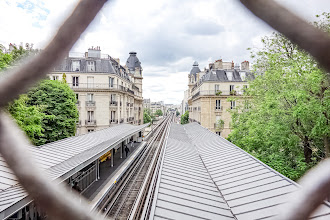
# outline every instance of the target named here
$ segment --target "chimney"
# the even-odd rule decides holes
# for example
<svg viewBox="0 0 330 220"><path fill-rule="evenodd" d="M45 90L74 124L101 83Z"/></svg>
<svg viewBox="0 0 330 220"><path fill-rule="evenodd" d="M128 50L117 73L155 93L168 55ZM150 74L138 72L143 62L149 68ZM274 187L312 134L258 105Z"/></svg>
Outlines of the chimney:
<svg viewBox="0 0 330 220"><path fill-rule="evenodd" d="M85 52L85 58L88 58L88 52Z"/></svg>
<svg viewBox="0 0 330 220"><path fill-rule="evenodd" d="M234 62L232 60L232 64L231 69L234 69Z"/></svg>
<svg viewBox="0 0 330 220"><path fill-rule="evenodd" d="M241 70L249 70L249 61L245 61L241 63Z"/></svg>

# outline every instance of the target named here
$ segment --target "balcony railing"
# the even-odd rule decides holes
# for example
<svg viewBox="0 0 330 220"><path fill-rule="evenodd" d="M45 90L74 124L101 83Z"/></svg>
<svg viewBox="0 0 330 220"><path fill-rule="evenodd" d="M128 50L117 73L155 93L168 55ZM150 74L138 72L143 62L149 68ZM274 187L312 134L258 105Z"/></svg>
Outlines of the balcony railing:
<svg viewBox="0 0 330 220"><path fill-rule="evenodd" d="M129 117L128 120L129 122L134 121L134 117Z"/></svg>
<svg viewBox="0 0 330 220"><path fill-rule="evenodd" d="M95 107L95 101L86 101L86 107Z"/></svg>
<svg viewBox="0 0 330 220"><path fill-rule="evenodd" d="M214 123L214 129L218 131L221 130L223 130L224 126L218 123Z"/></svg>
<svg viewBox="0 0 330 220"><path fill-rule="evenodd" d="M114 84L112 85L105 83L73 83L75 84L69 83L70 88L74 90L85 90L92 89L107 90L120 91L127 92L133 95L136 94L132 90L126 87L119 85Z"/></svg>
<svg viewBox="0 0 330 220"><path fill-rule="evenodd" d="M117 106L118 104L118 102L116 101L109 101L109 106Z"/></svg>
<svg viewBox="0 0 330 220"><path fill-rule="evenodd" d="M216 105L215 110L216 112L220 112L223 111L223 106L219 106L217 107Z"/></svg>
<svg viewBox="0 0 330 220"><path fill-rule="evenodd" d="M116 119L110 119L109 122L109 124L117 124L118 122L118 120Z"/></svg>
<svg viewBox="0 0 330 220"><path fill-rule="evenodd" d="M85 120L85 125L88 126L96 126L96 120Z"/></svg>
<svg viewBox="0 0 330 220"><path fill-rule="evenodd" d="M238 95L240 96L244 94L244 92L242 91L233 90L231 91L226 91L216 90L218 91L212 90L201 90L203 91L199 91L193 95L192 94L192 99L193 99L199 96L223 96Z"/></svg>

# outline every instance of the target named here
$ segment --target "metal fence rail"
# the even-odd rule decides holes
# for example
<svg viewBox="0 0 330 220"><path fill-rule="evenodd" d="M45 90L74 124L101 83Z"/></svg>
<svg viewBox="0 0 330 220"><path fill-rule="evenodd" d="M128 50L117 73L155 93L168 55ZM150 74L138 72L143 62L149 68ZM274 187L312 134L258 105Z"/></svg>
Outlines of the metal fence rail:
<svg viewBox="0 0 330 220"><path fill-rule="evenodd" d="M24 146L30 145L23 133L6 114L2 109L0 115L0 152L17 177L20 183L39 207L47 214L50 219L102 219L97 214L88 212L87 203L83 201L79 204L75 203L77 195L72 196L64 187L50 182L46 177L41 175L35 164L30 158L27 153ZM6 73L1 77L0 84L0 108L5 107L8 103L16 98L21 94L25 92L55 66L55 64L65 57L77 40L106 2L106 0L81 0L73 12L60 28L54 38L42 52L25 64ZM240 0L245 6L257 16L282 33L295 43L310 53L329 73L330 71L330 39L328 35L309 24L275 2L270 0ZM328 160L323 162L303 178L302 182L303 188L295 198L290 207L279 219L307 219L312 212L330 194L330 175L328 171L330 166L330 161Z"/></svg>

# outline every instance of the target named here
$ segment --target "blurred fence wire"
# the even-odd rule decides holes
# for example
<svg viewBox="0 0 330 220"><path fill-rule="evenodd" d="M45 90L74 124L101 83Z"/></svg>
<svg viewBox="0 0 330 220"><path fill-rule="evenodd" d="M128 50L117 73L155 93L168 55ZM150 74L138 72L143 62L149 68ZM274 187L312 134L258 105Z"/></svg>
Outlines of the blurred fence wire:
<svg viewBox="0 0 330 220"><path fill-rule="evenodd" d="M86 202L76 203L76 196L68 196L66 189L62 186L51 182L39 172L35 164L28 155L26 148L29 143L23 133L1 109L0 118L0 152L17 177L20 183L41 210L47 213L49 219L102 219L103 217L91 212ZM21 94L25 92L55 66L57 62L63 59L103 6L108 0L81 0L70 16L63 24L47 47L27 63L4 74L0 82L0 108L4 107ZM270 0L240 0L251 12L287 37L312 55L329 74L330 70L330 39L329 35L321 31L292 13L275 2ZM285 211L279 219L283 220L287 219L294 220L308 219L310 215L330 194L330 175L328 171L330 166L330 161L324 161L302 179L303 188L297 195L292 197L293 201L286 207Z"/></svg>

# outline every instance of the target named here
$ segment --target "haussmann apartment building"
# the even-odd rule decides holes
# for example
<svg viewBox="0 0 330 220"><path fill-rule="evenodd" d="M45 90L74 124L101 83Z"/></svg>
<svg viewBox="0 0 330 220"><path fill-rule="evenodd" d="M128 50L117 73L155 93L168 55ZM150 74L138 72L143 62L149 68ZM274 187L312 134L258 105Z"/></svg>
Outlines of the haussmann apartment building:
<svg viewBox="0 0 330 220"><path fill-rule="evenodd" d="M53 80L62 80L64 76L71 89L75 92L77 100L77 105L79 112L79 120L77 124L77 135L84 134L91 131L98 130L122 123L128 123L138 125L143 124L143 119L142 74L142 68L136 52L130 52L125 66L120 65L120 60L101 53L100 47L93 47L83 54L72 53L67 57L58 65L54 69L48 76Z"/></svg>
<svg viewBox="0 0 330 220"><path fill-rule="evenodd" d="M228 110L236 108L236 106L246 100L243 97L243 91L248 85L248 78L252 79L253 76L249 70L249 62L247 61L242 62L240 67L232 62L224 62L220 59L211 64L210 62L208 69L206 68L202 71L200 70L197 62L195 62L188 76L188 100L189 120L192 122L198 122L204 127L214 132L223 137L227 137L230 132L231 115Z"/></svg>

